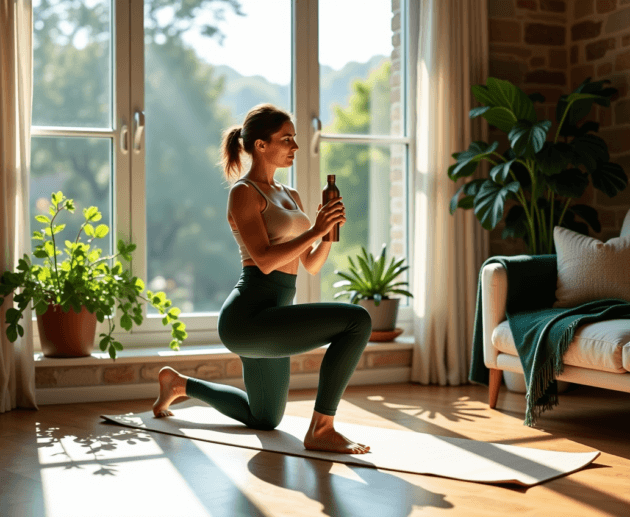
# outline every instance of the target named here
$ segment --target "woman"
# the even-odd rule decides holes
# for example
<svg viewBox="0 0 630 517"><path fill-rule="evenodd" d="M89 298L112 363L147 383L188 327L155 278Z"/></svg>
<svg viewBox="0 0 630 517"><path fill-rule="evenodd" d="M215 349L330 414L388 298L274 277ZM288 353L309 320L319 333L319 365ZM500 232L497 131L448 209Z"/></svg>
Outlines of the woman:
<svg viewBox="0 0 630 517"><path fill-rule="evenodd" d="M224 414L254 429L273 430L281 421L288 397L290 366L290 357L329 344L321 365L318 389L312 420L304 439L305 449L357 454L369 452L369 447L349 440L334 429L333 420L342 395L369 339L372 326L369 313L361 306L344 303L314 303L293 305L299 260L311 275L317 274L328 256L332 242L313 243L330 231L335 224L345 225L345 208L340 198L318 206L315 223L311 226L297 191L274 181L275 169L291 166L298 147L295 141L295 128L288 113L268 104L255 106L247 115L242 128L236 127L224 132L222 144L223 167L227 179L240 176L242 152L251 156L251 169L232 186L228 198L227 218L240 249L243 270L238 282L224 303L219 314L218 331L223 344L241 358L246 392L234 387L188 377L166 366L159 371L160 394L152 409L156 417L173 416L168 406L179 396L199 398Z"/></svg>

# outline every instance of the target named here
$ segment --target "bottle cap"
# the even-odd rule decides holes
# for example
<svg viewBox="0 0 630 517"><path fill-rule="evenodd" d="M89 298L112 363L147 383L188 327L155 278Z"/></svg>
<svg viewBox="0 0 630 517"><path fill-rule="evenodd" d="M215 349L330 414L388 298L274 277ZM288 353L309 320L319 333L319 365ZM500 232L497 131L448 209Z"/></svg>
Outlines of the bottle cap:
<svg viewBox="0 0 630 517"><path fill-rule="evenodd" d="M327 175L327 181L335 181L336 179L336 175Z"/></svg>

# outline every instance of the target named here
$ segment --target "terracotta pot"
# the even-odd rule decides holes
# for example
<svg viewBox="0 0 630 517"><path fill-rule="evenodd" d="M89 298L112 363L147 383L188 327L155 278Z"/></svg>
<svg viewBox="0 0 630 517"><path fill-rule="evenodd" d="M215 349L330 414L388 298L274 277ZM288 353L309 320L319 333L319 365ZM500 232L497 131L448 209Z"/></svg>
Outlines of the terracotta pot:
<svg viewBox="0 0 630 517"><path fill-rule="evenodd" d="M50 304L46 313L42 315L37 315L37 319L41 345L44 356L49 357L83 357L90 356L94 346L97 320L96 313L90 313L84 305L78 314L71 308L68 313L64 313L60 305Z"/></svg>
<svg viewBox="0 0 630 517"><path fill-rule="evenodd" d="M373 299L361 299L358 303L365 308L370 314L372 321L372 331L393 331L395 328L397 317L400 298L383 298L377 307L375 304Z"/></svg>

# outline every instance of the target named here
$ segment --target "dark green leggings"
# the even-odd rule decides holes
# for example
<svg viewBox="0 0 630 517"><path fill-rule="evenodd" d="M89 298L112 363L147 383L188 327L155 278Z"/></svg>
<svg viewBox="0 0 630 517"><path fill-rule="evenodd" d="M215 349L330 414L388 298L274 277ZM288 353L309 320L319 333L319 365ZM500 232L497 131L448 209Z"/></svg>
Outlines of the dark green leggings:
<svg viewBox="0 0 630 517"><path fill-rule="evenodd" d="M274 271L266 275L255 266L245 266L238 282L222 306L218 321L218 333L224 345L241 358L246 392L231 386L190 378L186 385L186 395L200 399L224 414L256 429L274 429L282 420L288 396L290 369L290 357L329 344L321 365L315 411L327 415L334 416L342 395L359 361L371 333L372 324L370 315L362 306L348 303L313 303L293 305L297 275Z"/></svg>

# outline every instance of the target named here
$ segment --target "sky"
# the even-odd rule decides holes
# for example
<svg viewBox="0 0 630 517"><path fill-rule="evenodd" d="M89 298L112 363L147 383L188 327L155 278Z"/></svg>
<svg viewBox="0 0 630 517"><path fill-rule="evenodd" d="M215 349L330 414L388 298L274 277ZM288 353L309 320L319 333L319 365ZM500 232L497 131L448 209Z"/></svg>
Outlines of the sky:
<svg viewBox="0 0 630 517"><path fill-rule="evenodd" d="M216 20L211 12L203 13L198 17L196 26L183 36L185 42L190 44L201 58L213 65L227 65L246 76L261 75L276 84L289 84L291 75L291 0L239 0L244 16L237 16L229 6L224 8L223 20ZM319 0L319 51L320 63L339 71L349 61L365 62L375 55L389 56L392 50L391 37L391 0ZM219 27L225 37L221 46L216 39L200 36L198 27L204 23ZM158 13L158 23L162 26L169 24L173 17L173 8L168 5ZM73 43L79 50L88 43L88 30L84 29L74 36ZM90 8L98 4L111 5L112 0L82 0ZM63 17L72 5L59 0L57 9ZM71 24L62 22L60 26L62 33L71 34L73 29ZM40 6L40 0L33 0L34 9ZM35 16L34 25L37 30L40 23ZM223 5L220 1L213 5Z"/></svg>
<svg viewBox="0 0 630 517"><path fill-rule="evenodd" d="M290 80L290 68L291 54L290 29L291 17L290 0L240 0L245 17L236 15L230 9L226 9L224 19L218 26L225 35L223 46L210 39L196 35L185 36L184 40L192 45L201 58L214 65L228 65L243 75L260 75L277 84L288 84ZM319 12L320 28L320 64L327 65L337 70L350 61L365 62L375 55L389 55L392 49L391 38L391 0L320 0ZM213 18L211 14L205 17L205 21L212 24Z"/></svg>

